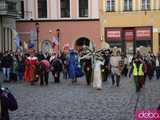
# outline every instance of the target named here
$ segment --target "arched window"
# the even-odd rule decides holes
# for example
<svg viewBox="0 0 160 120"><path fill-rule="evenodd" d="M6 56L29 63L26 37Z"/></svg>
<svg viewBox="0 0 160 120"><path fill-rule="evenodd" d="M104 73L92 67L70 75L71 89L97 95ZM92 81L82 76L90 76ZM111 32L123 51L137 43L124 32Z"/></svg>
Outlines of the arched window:
<svg viewBox="0 0 160 120"><path fill-rule="evenodd" d="M47 18L47 0L38 0L38 18Z"/></svg>
<svg viewBox="0 0 160 120"><path fill-rule="evenodd" d="M88 17L88 0L79 0L79 17Z"/></svg>
<svg viewBox="0 0 160 120"><path fill-rule="evenodd" d="M61 0L61 15L62 19L64 17L70 17L70 0Z"/></svg>

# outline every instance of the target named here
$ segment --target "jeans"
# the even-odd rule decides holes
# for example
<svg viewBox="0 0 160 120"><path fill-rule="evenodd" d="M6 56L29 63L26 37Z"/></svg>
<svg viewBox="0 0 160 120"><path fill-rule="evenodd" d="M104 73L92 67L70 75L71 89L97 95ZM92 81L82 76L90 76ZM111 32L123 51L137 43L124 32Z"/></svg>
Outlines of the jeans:
<svg viewBox="0 0 160 120"><path fill-rule="evenodd" d="M18 80L23 80L23 72L18 72Z"/></svg>
<svg viewBox="0 0 160 120"><path fill-rule="evenodd" d="M112 85L114 85L116 81L116 85L118 88L120 84L120 75L116 74L113 74L111 75L112 79ZM116 76L116 80L115 79Z"/></svg>
<svg viewBox="0 0 160 120"><path fill-rule="evenodd" d="M3 68L3 72L4 78L5 79L8 81L10 80L10 73L11 69L9 68Z"/></svg>

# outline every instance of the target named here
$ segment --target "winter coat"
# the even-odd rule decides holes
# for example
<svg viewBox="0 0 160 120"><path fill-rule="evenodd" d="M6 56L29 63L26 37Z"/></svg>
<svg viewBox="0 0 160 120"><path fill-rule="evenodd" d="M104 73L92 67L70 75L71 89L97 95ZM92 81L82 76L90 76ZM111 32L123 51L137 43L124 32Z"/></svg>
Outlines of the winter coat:
<svg viewBox="0 0 160 120"><path fill-rule="evenodd" d="M13 59L11 55L7 55L3 57L2 60L2 67L7 68L11 68L13 64Z"/></svg>

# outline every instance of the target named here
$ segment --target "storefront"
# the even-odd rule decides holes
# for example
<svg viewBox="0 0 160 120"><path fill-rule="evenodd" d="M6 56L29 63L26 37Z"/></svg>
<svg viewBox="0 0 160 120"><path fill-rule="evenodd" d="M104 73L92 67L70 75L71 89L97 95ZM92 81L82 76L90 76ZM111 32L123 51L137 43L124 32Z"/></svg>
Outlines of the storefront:
<svg viewBox="0 0 160 120"><path fill-rule="evenodd" d="M117 47L118 48L124 53L127 54L133 54L138 50L148 52L148 51L152 51L152 27L151 27L145 26L147 27L133 27L127 28L129 27L117 28L105 28L105 40L110 44L111 48Z"/></svg>

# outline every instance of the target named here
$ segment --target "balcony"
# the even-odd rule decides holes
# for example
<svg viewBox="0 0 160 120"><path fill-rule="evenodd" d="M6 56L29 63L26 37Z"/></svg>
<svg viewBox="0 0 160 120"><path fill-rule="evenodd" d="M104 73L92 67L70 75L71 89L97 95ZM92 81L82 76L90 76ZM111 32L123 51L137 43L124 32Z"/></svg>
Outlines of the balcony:
<svg viewBox="0 0 160 120"><path fill-rule="evenodd" d="M17 5L18 1L17 3L18 0L0 0L0 15L6 15L15 16L15 18L18 14L18 8L17 10L18 7L18 3Z"/></svg>

